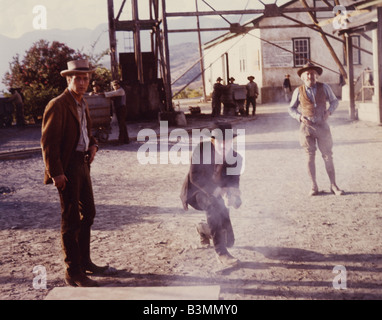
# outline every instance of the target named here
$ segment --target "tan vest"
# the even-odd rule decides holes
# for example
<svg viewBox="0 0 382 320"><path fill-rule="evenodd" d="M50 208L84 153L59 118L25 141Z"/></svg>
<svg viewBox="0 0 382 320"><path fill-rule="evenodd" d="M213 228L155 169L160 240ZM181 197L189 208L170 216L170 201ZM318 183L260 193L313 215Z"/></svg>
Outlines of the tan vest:
<svg viewBox="0 0 382 320"><path fill-rule="evenodd" d="M313 119L317 122L322 121L324 113L326 109L326 97L325 92L323 87L323 83L317 82L316 84L317 88L315 97L316 107L314 105L314 101L311 101L308 96L305 89L305 85L299 86L299 98L301 110L302 115L311 119Z"/></svg>

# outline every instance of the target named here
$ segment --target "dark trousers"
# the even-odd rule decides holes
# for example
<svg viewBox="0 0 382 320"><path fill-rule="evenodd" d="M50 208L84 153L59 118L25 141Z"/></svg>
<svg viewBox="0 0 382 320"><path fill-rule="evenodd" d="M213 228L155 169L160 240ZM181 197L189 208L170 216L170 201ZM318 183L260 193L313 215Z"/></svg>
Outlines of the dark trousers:
<svg viewBox="0 0 382 320"><path fill-rule="evenodd" d="M212 114L213 118L215 116L220 116L221 114L221 102L219 98L213 98L212 101Z"/></svg>
<svg viewBox="0 0 382 320"><path fill-rule="evenodd" d="M122 143L129 143L129 138L126 125L127 107L125 106L116 106L115 110L116 112L117 119L119 128L119 142Z"/></svg>
<svg viewBox="0 0 382 320"><path fill-rule="evenodd" d="M81 266L84 266L90 262L90 234L96 211L95 210L94 200L90 174L90 168L84 153L76 151L65 174L68 180L64 191L59 191L61 206L61 239L64 258L68 274L72 276L81 272Z"/></svg>
<svg viewBox="0 0 382 320"><path fill-rule="evenodd" d="M222 197L215 198L215 197L206 195L205 193L199 192L196 195L196 200L199 206L202 210L206 211L207 221L209 227L211 231L211 235L216 253L220 255L228 253L227 248L233 246L235 240L232 226L229 214L229 210L225 205Z"/></svg>
<svg viewBox="0 0 382 320"><path fill-rule="evenodd" d="M251 103L253 107L253 109L252 115L254 115L256 114L256 98L254 97L248 97L247 95L246 102L246 114L248 117L249 113L249 107Z"/></svg>

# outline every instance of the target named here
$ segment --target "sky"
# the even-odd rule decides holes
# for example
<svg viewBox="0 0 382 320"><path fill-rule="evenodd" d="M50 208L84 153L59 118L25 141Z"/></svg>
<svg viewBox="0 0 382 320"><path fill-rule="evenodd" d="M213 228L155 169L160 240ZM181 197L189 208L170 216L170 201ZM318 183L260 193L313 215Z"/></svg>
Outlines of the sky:
<svg viewBox="0 0 382 320"><path fill-rule="evenodd" d="M4 36L12 39L13 45L5 50L0 50L0 94L5 88L2 82L3 76L9 68L9 63L13 57L17 54L23 55L29 44L19 41L22 36L33 32L35 39L36 32L42 28L47 31L58 29L69 31L80 28L95 30L98 26L108 24L107 0L0 0L0 10L1 14L0 23L0 38ZM263 8L261 2L266 3L276 3L280 5L288 0L254 0L198 0L198 11L212 11L204 2L205 1L216 10L233 10L256 9ZM166 8L168 12L195 12L195 0L166 0ZM140 19L148 19L149 15L149 0L138 0L139 10ZM128 20L131 18L131 0L127 0L120 20ZM249 18L245 16L238 17L225 16L231 22L245 22ZM116 16L123 0L114 0L114 6ZM222 18L218 16L208 16L221 20ZM56 39L66 43L67 41ZM159 0L160 4L163 0Z"/></svg>
<svg viewBox="0 0 382 320"><path fill-rule="evenodd" d="M69 30L79 28L86 28L93 29L100 24L107 23L107 0L0 0L0 11L2 14L0 21L0 34L12 38L17 38L28 32L36 30L36 24L41 27L37 19L41 16L41 11L32 12L36 6L43 6L46 10L46 29L57 29ZM207 2L217 10L238 10L262 7L259 0L207 0ZM167 11L195 11L195 0L166 0ZM149 0L139 0L139 10L141 14L140 18L145 18L144 13L149 11L144 9L144 6L149 4ZM198 6L200 11L204 11L211 10L200 0L198 0ZM115 11L119 10L122 0L114 0ZM261 0L265 3L274 3L276 0ZM285 0L277 0L277 4L278 4ZM129 10L130 6L126 4L126 9Z"/></svg>

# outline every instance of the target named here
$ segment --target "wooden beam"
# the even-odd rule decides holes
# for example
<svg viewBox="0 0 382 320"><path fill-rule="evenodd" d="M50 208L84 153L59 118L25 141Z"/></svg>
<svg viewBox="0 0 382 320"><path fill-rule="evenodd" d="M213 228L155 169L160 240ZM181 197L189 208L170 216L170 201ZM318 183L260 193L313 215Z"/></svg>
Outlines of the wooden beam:
<svg viewBox="0 0 382 320"><path fill-rule="evenodd" d="M260 28L262 29L275 29L294 28L301 28L301 24L298 24L294 25L286 25L270 26L266 26ZM229 27L225 27L220 28L200 28L199 31L202 32L224 31L229 31L232 29ZM169 29L168 32L171 33L194 32L198 32L198 29ZM253 30L253 27L251 27L248 31ZM313 28L315 26L313 25L308 25Z"/></svg>
<svg viewBox="0 0 382 320"><path fill-rule="evenodd" d="M114 11L114 1L112 0L108 0L108 12L109 34L110 51L111 65L111 71L113 79L118 79L118 72L117 49L116 32L115 28Z"/></svg>
<svg viewBox="0 0 382 320"><path fill-rule="evenodd" d="M337 56L332 46L326 36L322 30L322 28L318 26L318 21L314 15L310 12L307 13L310 17L312 21L317 27L317 31L319 31L321 37L327 47L329 51L329 52L336 63L344 79L345 79L349 78L341 62ZM300 0L300 1L305 8L309 8L308 4L307 4L306 0Z"/></svg>
<svg viewBox="0 0 382 320"><path fill-rule="evenodd" d="M200 20L198 15L197 18L197 29L199 50L200 62L200 67L202 79L203 95L203 101L206 102L206 89L205 82L204 65L203 56L202 45L200 27ZM198 13L198 0L195 0L196 13L197 11Z"/></svg>
<svg viewBox="0 0 382 320"><path fill-rule="evenodd" d="M382 7L378 7L377 10L377 16L378 20L377 29L377 50L378 62L377 66L374 67L378 69L377 75L378 73L378 82L375 88L375 94L377 95L377 99L379 106L379 124L382 125Z"/></svg>
<svg viewBox="0 0 382 320"><path fill-rule="evenodd" d="M265 10L263 9L249 9L245 10L236 10L214 11L209 11L189 12L168 12L167 15L169 17L177 17L198 16L224 15L240 15L245 14L250 15L259 14L263 14ZM280 11L284 13L293 13L316 12L332 12L332 8L327 7L305 8L283 8L279 7ZM354 6L348 6L347 9L354 9Z"/></svg>
<svg viewBox="0 0 382 320"><path fill-rule="evenodd" d="M166 101L166 111L173 111L172 100L171 79L170 56L169 51L168 32L167 19L166 0L162 0L162 4L163 32L163 40L161 40L161 46L162 44L164 62L165 66L165 74L163 74L163 80L165 89Z"/></svg>
<svg viewBox="0 0 382 320"><path fill-rule="evenodd" d="M347 34L345 34L346 43L347 61L348 84L349 88L349 116L351 120L355 120L356 119L355 114L355 98L354 81L354 77L353 56L353 47L351 35Z"/></svg>
<svg viewBox="0 0 382 320"><path fill-rule="evenodd" d="M306 27L322 34L337 41L342 42L344 46L345 44L345 40L332 35L325 32L320 28L315 25L310 24L306 24L298 20L286 15L282 14L282 18L283 17L292 21L296 23L301 26ZM371 55L373 54L372 52L361 47L355 46L353 47L364 52ZM262 29L268 27L257 27ZM285 28L288 26L284 26Z"/></svg>
<svg viewBox="0 0 382 320"><path fill-rule="evenodd" d="M156 25L157 24L155 20L136 20L120 21L116 20L115 23L115 27L116 31L134 31L137 26L138 26L140 30L152 30Z"/></svg>

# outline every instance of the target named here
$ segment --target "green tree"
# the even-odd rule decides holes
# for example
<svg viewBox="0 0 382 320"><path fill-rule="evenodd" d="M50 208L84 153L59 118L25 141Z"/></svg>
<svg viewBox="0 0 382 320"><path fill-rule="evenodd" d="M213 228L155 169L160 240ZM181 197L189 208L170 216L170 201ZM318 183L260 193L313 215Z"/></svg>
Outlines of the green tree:
<svg viewBox="0 0 382 320"><path fill-rule="evenodd" d="M67 69L67 61L86 58L89 60L91 67L98 67L96 71L93 75L93 79L100 85L103 90L108 89L111 81L111 71L100 66L100 60L107 54L107 50L98 54L94 54L94 46L91 54L85 54L77 50L72 49L63 43L55 41L51 43L45 40L39 40L33 44L22 59L18 54L14 57L10 64L10 72L6 73L2 82L10 88L19 88L23 94L25 107L24 108L25 115L32 117L37 121L42 117L45 107L50 100L63 92L67 86L66 79L60 75L61 71Z"/></svg>
<svg viewBox="0 0 382 320"><path fill-rule="evenodd" d="M6 73L3 79L3 83L9 87L20 88L24 96L24 111L26 116L32 116L36 119L41 118L45 107L50 100L61 93L67 86L66 79L60 75L60 71L67 69L67 61L83 58L83 54L70 48L64 44L56 41L50 42L43 40L39 40L33 44L31 48L26 53L21 61L19 54L15 56L10 64L10 72Z"/></svg>

